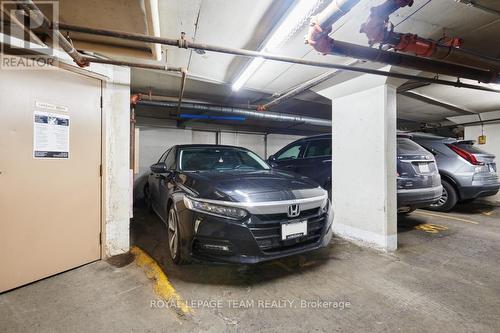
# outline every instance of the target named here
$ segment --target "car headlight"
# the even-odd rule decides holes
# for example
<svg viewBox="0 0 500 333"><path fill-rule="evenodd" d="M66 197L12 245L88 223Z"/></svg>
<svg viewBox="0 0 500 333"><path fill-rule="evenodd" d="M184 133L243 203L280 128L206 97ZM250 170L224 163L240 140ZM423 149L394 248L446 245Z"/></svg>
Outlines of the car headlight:
<svg viewBox="0 0 500 333"><path fill-rule="evenodd" d="M215 216L237 220L240 220L246 217L249 213L245 210L240 208L221 205L206 202L197 200L186 196L184 196L184 203L187 208L191 210L204 213Z"/></svg>
<svg viewBox="0 0 500 333"><path fill-rule="evenodd" d="M330 200L328 198L322 203L321 208L321 213L325 213L328 212L330 204Z"/></svg>

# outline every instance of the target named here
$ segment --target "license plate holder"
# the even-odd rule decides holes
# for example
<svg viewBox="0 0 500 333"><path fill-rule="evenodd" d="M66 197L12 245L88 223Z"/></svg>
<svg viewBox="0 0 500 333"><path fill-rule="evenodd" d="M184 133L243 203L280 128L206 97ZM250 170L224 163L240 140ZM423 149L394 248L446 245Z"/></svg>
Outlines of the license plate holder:
<svg viewBox="0 0 500 333"><path fill-rule="evenodd" d="M302 220L304 221L298 221L288 222L281 225L281 232L282 240L288 240L297 238L305 236L307 236L307 220Z"/></svg>
<svg viewBox="0 0 500 333"><path fill-rule="evenodd" d="M430 168L428 163L418 163L418 168L421 174L422 173L428 173L430 172Z"/></svg>

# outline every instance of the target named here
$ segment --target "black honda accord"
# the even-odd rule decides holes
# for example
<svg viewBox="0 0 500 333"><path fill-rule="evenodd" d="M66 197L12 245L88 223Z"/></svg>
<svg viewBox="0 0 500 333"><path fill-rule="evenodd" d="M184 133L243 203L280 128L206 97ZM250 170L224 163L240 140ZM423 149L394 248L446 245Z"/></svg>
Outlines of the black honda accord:
<svg viewBox="0 0 500 333"><path fill-rule="evenodd" d="M151 173L144 190L145 197L149 207L166 223L168 232L168 246L173 262L177 264L186 263L195 258L203 260L239 263L255 263L314 250L327 245L332 237L331 225L333 217L326 191L313 181L299 175L271 169L261 158L249 150L237 147L214 145L179 145L167 150L151 168Z"/></svg>

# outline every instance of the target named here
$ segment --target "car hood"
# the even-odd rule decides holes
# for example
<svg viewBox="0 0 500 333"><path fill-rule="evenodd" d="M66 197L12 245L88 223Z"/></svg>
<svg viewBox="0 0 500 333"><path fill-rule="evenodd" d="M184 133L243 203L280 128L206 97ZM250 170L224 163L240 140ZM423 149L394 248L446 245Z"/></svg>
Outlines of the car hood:
<svg viewBox="0 0 500 333"><path fill-rule="evenodd" d="M200 198L215 200L241 202L256 202L289 200L307 198L320 196L325 194L325 191L315 182L305 177L296 174L275 170L263 170L261 171L250 171L200 172L186 172L179 174L177 178L179 184L192 194Z"/></svg>

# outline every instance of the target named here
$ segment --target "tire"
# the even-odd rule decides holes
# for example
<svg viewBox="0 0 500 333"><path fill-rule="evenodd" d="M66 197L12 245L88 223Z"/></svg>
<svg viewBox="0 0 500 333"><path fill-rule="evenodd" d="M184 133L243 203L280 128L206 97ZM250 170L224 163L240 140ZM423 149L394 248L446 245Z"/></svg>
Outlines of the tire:
<svg viewBox="0 0 500 333"><path fill-rule="evenodd" d="M428 207L429 210L444 212L447 212L453 209L456 204L458 200L458 196L456 191L454 187L450 183L445 180L442 180L443 194L441 198L435 203Z"/></svg>
<svg viewBox="0 0 500 333"><path fill-rule="evenodd" d="M177 212L173 204L169 211L167 223L167 239L170 256L174 264L179 265L186 264L190 263L190 259L185 257L184 252L182 246L180 230L179 220Z"/></svg>

